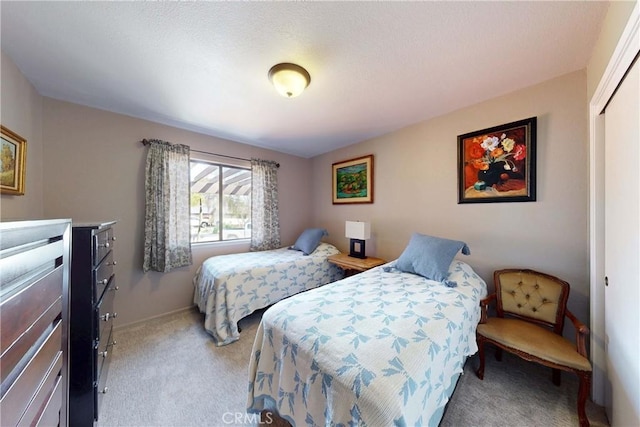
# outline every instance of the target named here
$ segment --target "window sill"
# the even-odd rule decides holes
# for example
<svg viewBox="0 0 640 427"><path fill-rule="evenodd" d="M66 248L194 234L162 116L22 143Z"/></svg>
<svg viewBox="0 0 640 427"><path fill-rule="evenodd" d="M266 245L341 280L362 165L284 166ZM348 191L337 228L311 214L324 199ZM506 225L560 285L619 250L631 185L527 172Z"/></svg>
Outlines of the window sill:
<svg viewBox="0 0 640 427"><path fill-rule="evenodd" d="M191 242L191 246L196 248L212 246L218 247L223 246L235 246L246 245L250 244L251 238L245 238L243 239L239 239L219 241L195 242Z"/></svg>

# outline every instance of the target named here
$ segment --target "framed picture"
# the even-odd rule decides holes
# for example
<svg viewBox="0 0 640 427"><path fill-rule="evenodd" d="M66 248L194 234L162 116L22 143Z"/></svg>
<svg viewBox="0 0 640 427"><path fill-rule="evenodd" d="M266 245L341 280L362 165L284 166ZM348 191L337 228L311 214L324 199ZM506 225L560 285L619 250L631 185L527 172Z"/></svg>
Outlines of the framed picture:
<svg viewBox="0 0 640 427"><path fill-rule="evenodd" d="M373 154L362 157L335 163L332 166L332 182L333 204L364 203L373 203Z"/></svg>
<svg viewBox="0 0 640 427"><path fill-rule="evenodd" d="M458 136L458 203L523 202L536 201L536 116L527 119L473 132Z"/></svg>
<svg viewBox="0 0 640 427"><path fill-rule="evenodd" d="M26 140L10 130L3 126L0 126L1 132L1 152L0 183L0 193L5 194L20 195L24 195L24 188L26 153Z"/></svg>

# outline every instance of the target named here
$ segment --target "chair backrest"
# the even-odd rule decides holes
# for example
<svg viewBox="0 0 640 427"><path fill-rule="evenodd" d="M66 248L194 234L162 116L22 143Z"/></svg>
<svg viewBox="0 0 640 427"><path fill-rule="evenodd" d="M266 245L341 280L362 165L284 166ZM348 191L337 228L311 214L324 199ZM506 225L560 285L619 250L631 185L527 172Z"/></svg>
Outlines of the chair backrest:
<svg viewBox="0 0 640 427"><path fill-rule="evenodd" d="M498 317L510 316L533 322L550 328L556 333L561 335L564 325L565 311L570 289L569 283L551 275L527 269L506 269L494 271L494 282L497 299L496 310Z"/></svg>

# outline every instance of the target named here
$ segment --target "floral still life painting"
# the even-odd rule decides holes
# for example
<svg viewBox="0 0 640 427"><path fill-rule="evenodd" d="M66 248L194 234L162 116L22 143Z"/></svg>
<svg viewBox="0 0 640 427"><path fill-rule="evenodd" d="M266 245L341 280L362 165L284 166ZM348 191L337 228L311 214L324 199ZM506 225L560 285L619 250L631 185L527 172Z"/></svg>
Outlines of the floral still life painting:
<svg viewBox="0 0 640 427"><path fill-rule="evenodd" d="M458 203L519 202L536 201L535 169L536 117L526 119L458 136Z"/></svg>
<svg viewBox="0 0 640 427"><path fill-rule="evenodd" d="M332 164L332 174L333 204L354 203L373 203L373 155L369 155L363 157L340 162Z"/></svg>

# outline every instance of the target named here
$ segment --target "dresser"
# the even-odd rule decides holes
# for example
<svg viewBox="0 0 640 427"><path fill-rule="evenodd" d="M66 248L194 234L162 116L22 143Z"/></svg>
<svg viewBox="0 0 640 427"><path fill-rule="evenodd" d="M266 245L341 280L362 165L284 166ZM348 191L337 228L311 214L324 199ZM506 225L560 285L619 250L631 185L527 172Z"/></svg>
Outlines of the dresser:
<svg viewBox="0 0 640 427"><path fill-rule="evenodd" d="M114 307L115 293L118 289L116 285L114 267L116 263L114 256L115 237L114 232L115 221L102 223L74 224L72 234L71 298L70 311L70 357L69 380L69 426L91 426L98 420L101 401L108 388L106 384L109 365L113 347L116 343L113 334L113 321L117 316Z"/></svg>
<svg viewBox="0 0 640 427"><path fill-rule="evenodd" d="M71 220L42 220L32 221L0 222L0 389L0 425L4 427L20 425L63 426L67 424L68 343L69 273Z"/></svg>

